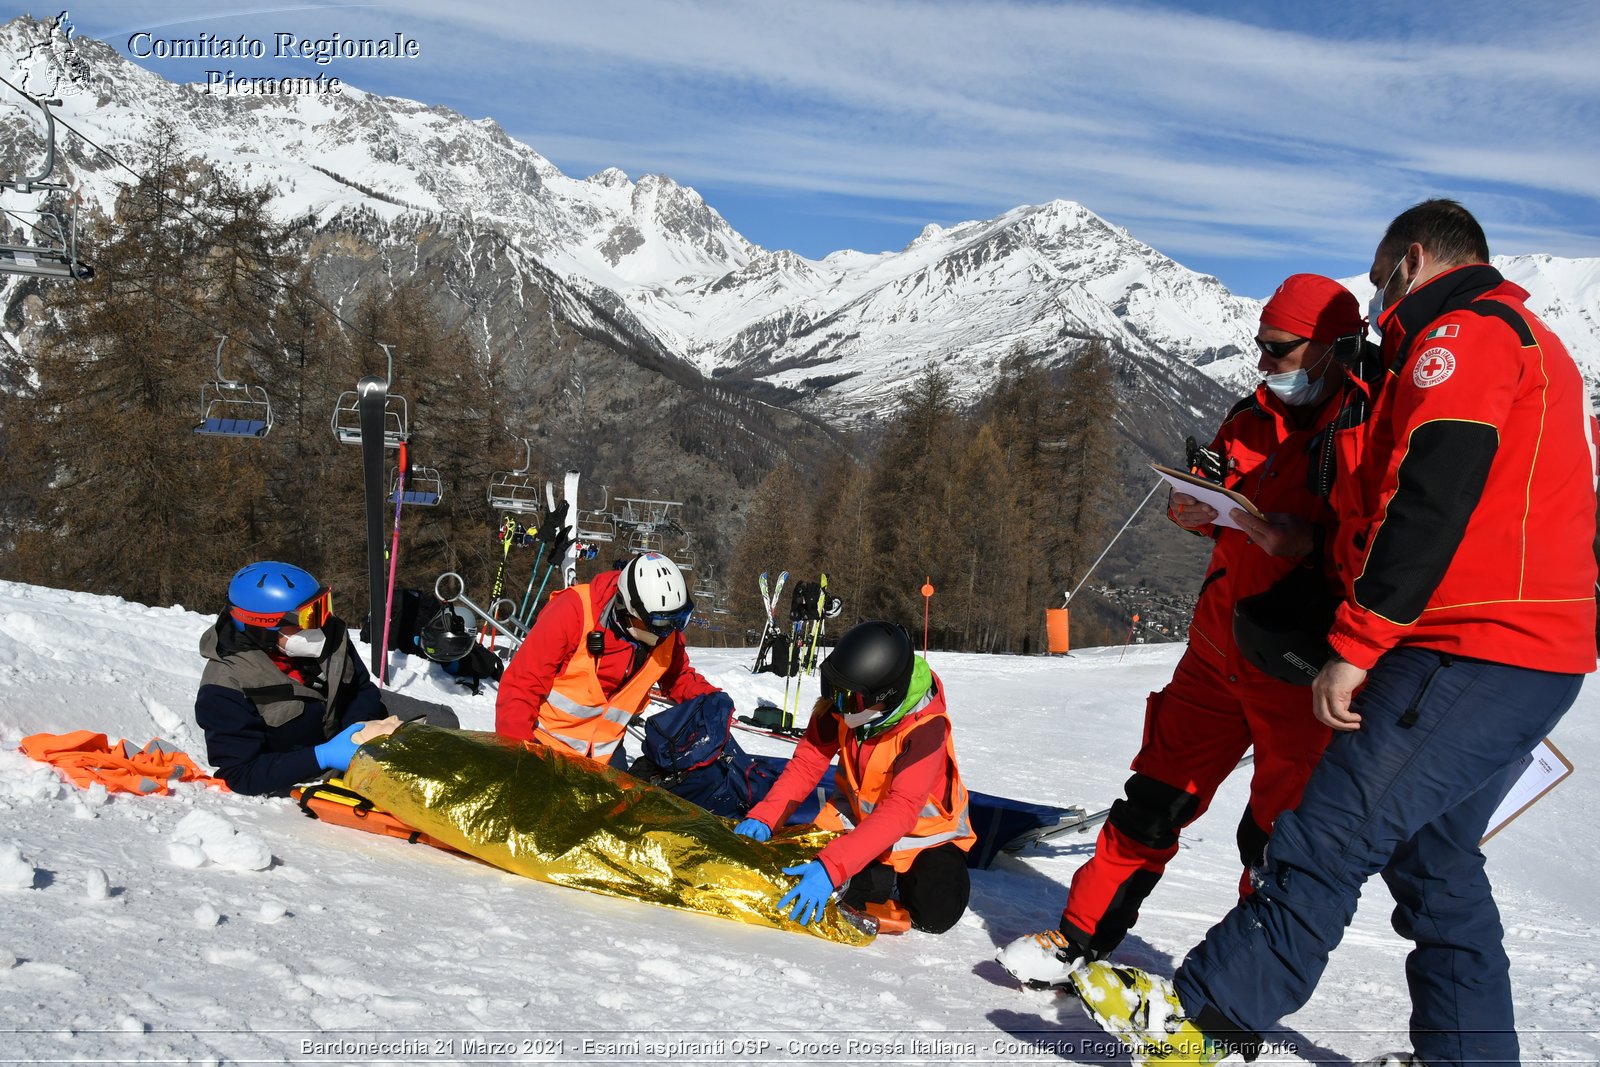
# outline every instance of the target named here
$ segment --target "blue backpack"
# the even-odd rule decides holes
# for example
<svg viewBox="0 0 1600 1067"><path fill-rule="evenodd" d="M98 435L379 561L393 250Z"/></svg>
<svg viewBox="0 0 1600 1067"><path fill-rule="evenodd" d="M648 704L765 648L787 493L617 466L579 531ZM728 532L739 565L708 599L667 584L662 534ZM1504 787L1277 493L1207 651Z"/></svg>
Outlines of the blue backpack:
<svg viewBox="0 0 1600 1067"><path fill-rule="evenodd" d="M720 816L733 819L743 818L750 808L763 799L778 776L781 767L747 753L732 739L730 725L734 710L731 698L720 692L691 699L658 712L646 721L642 758L633 764L632 772Z"/></svg>

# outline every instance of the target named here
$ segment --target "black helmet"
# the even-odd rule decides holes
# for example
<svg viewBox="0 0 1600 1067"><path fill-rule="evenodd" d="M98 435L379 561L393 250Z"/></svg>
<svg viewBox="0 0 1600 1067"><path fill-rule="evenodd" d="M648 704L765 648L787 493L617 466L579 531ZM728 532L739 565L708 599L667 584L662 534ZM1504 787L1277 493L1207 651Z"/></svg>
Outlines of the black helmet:
<svg viewBox="0 0 1600 1067"><path fill-rule="evenodd" d="M821 665L823 695L831 699L838 692L860 693L864 698L863 707L881 704L891 712L903 702L910 686L915 661L913 641L906 629L896 624L884 621L869 621L858 625L847 631Z"/></svg>
<svg viewBox="0 0 1600 1067"><path fill-rule="evenodd" d="M469 632L464 618L454 609L448 605L443 607L420 628L419 640L423 653L434 663L452 663L465 657L471 650L474 643L473 635Z"/></svg>
<svg viewBox="0 0 1600 1067"><path fill-rule="evenodd" d="M1234 609L1233 632L1236 645L1250 663L1269 676L1291 684L1310 685L1332 653L1325 639L1340 601L1319 572L1299 566L1265 592L1239 600Z"/></svg>

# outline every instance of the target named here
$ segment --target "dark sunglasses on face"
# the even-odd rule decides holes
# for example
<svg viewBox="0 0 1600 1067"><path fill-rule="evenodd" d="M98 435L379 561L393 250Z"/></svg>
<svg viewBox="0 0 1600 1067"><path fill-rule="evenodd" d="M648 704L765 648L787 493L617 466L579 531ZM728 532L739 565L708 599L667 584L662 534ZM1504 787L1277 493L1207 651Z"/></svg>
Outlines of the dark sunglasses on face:
<svg viewBox="0 0 1600 1067"><path fill-rule="evenodd" d="M1302 346L1310 342L1308 338L1294 338L1284 341L1267 341L1256 337L1255 342L1262 353L1276 360L1285 358Z"/></svg>

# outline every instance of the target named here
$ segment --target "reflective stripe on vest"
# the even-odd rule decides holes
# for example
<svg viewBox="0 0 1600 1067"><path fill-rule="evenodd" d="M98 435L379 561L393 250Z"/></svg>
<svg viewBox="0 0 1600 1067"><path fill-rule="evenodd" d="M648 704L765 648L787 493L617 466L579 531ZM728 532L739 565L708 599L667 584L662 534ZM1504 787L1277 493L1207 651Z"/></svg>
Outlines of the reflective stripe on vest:
<svg viewBox="0 0 1600 1067"><path fill-rule="evenodd" d="M905 869L918 851L954 841L969 849L976 838L970 826L968 796L960 777L953 746L953 735L946 726L945 752L948 763L949 785L952 810L947 815L931 796L918 813L918 825L888 848L884 861L899 869ZM857 776L877 782L881 793L886 795L892 781L890 770L904 743L904 735L888 748L875 748L866 768L856 767L850 759L840 758L840 773L836 776L837 812L847 829L853 829L875 809L879 799L866 800L859 795L860 789L855 780ZM937 683L907 714L907 719L925 711L938 697ZM931 714L947 718L941 701Z"/></svg>
<svg viewBox="0 0 1600 1067"><path fill-rule="evenodd" d="M606 696L598 678L598 659L588 651L586 640L581 642L555 680L541 707L535 735L548 742L556 741L578 753L601 759L609 757L619 746L631 719L648 705L650 688L666 673L680 637L676 632L658 642L637 672L627 679L616 693ZM598 628L598 615L588 583L568 589L580 598L585 635Z"/></svg>
<svg viewBox="0 0 1600 1067"><path fill-rule="evenodd" d="M578 754L590 756L597 759L603 757L609 758L621 742L621 738L608 742L593 742L552 733L540 727L535 729L535 736L549 744L558 742L571 748Z"/></svg>

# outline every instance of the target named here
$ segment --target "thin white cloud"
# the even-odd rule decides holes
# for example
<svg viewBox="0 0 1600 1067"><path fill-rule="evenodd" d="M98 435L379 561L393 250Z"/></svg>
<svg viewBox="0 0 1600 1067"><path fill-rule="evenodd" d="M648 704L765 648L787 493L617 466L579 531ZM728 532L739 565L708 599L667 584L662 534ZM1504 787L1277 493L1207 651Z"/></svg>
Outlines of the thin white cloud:
<svg viewBox="0 0 1600 1067"><path fill-rule="evenodd" d="M1464 1L1408 15L1389 4L1354 2L1334 15L1295 7L1266 25L1159 4L1032 3L1015 0L819 0L787 5L718 0L614 0L602 6L504 0L393 0L376 9L333 5L273 15L228 13L228 27L292 25L297 32L408 32L423 42L423 59L407 64L346 64L340 72L354 84L490 116L567 170L664 171L690 184L891 201L908 217L919 203L981 216L1058 197L1079 200L1172 254L1247 255L1253 251L1357 257L1393 211L1420 197L1454 189L1472 198L1499 241L1558 237L1566 255L1600 251L1600 138L1600 5ZM206 12L198 3L131 1L102 7L107 25L166 21ZM87 30L93 8L73 11Z"/></svg>

